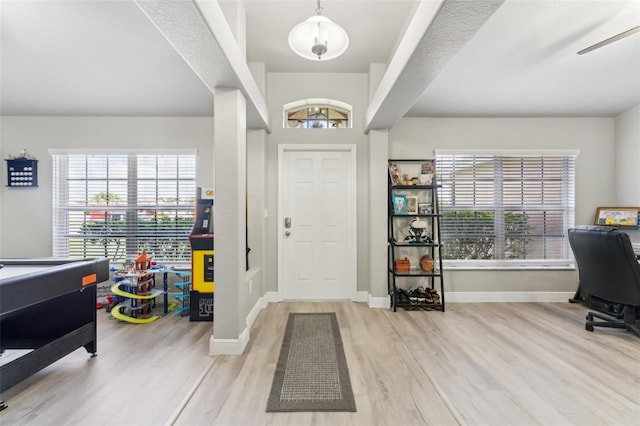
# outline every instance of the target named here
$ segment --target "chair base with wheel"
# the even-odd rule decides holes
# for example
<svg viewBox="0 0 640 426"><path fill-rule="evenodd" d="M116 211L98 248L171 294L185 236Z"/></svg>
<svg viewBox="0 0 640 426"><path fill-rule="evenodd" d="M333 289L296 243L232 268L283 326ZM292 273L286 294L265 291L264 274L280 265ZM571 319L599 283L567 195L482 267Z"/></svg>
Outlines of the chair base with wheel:
<svg viewBox="0 0 640 426"><path fill-rule="evenodd" d="M626 307L624 311L623 319L615 318L604 314L589 312L586 316L585 330L590 331L594 331L594 327L600 327L624 329L633 333L640 338L640 326L638 322L639 318L639 313L637 308L630 307ZM594 318L598 318L604 321L594 321Z"/></svg>

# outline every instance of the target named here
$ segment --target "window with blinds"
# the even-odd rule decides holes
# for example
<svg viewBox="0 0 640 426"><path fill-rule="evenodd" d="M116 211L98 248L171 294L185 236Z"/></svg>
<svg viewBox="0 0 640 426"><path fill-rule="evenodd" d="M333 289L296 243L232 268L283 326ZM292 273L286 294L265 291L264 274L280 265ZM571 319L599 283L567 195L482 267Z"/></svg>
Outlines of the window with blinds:
<svg viewBox="0 0 640 426"><path fill-rule="evenodd" d="M567 237L567 230L575 224L575 152L511 152L498 154L475 152L448 152L436 151L436 167L440 188L439 193L443 257L450 265L469 266L563 266L571 264L571 251Z"/></svg>
<svg viewBox="0 0 640 426"><path fill-rule="evenodd" d="M190 249L188 237L193 226L195 207L196 183L196 154L146 154L136 153L114 154L52 153L54 178L53 187L53 255L59 257L84 258L107 257L118 263L134 257L143 250L154 255L154 260L161 262L190 262Z"/></svg>

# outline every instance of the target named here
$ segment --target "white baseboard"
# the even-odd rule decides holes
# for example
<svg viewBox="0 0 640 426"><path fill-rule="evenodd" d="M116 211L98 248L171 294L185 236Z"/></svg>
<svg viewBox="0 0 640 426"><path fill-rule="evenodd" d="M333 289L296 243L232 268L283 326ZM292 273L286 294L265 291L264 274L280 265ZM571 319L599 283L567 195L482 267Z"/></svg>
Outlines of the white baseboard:
<svg viewBox="0 0 640 426"><path fill-rule="evenodd" d="M492 302L566 302L574 296L576 292L568 292L564 291L552 292L520 291L512 292L445 292L445 301L448 303L469 303ZM390 306L390 301L388 296L378 297L371 296L368 291L357 291L354 301L359 302L367 303L370 308L377 308L388 309ZM281 301L278 292L267 292L256 304L250 313L247 318L247 324L250 328L260 310L264 308L269 303L277 303Z"/></svg>
<svg viewBox="0 0 640 426"><path fill-rule="evenodd" d="M367 302L368 304L369 298L369 292L365 291L357 291L356 294L354 301L359 302Z"/></svg>
<svg viewBox="0 0 640 426"><path fill-rule="evenodd" d="M279 294L279 292L268 292L261 298L264 300L265 306L269 303L276 303L280 301L281 301Z"/></svg>
<svg viewBox="0 0 640 426"><path fill-rule="evenodd" d="M267 303L264 297L262 297L257 300L255 304L247 316L246 320L246 324L248 328L251 328L256 318L260 311L266 307Z"/></svg>
<svg viewBox="0 0 640 426"><path fill-rule="evenodd" d="M379 308L388 309L390 306L390 300L388 296L380 297L375 297L371 296L369 292L365 291L358 291L356 294L355 302L364 302L368 304L369 308Z"/></svg>
<svg viewBox="0 0 640 426"><path fill-rule="evenodd" d="M249 341L250 336L249 331L260 311L266 307L268 303L274 302L278 302L278 292L268 292L262 297L258 299L246 318L246 327L240 335L238 339L216 339L213 334L210 339L210 355L241 355L243 352Z"/></svg>
<svg viewBox="0 0 640 426"><path fill-rule="evenodd" d="M541 292L529 291L527 292L516 291L512 292L445 292L445 303L484 302L566 302L575 295L575 292Z"/></svg>
<svg viewBox="0 0 640 426"><path fill-rule="evenodd" d="M211 336L210 341L210 348L209 355L242 355L243 352L249 341L249 328L245 326L245 328L237 339L216 339L214 335Z"/></svg>
<svg viewBox="0 0 640 426"><path fill-rule="evenodd" d="M390 308L390 300L389 296L379 297L374 297L369 295L368 302L369 307L372 308L381 308L386 309Z"/></svg>

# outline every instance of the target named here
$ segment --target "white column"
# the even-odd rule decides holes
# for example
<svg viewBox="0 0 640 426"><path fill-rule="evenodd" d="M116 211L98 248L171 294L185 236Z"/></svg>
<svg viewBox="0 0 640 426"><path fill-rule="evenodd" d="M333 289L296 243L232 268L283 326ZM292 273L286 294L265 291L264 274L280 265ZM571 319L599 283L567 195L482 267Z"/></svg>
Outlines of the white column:
<svg viewBox="0 0 640 426"><path fill-rule="evenodd" d="M217 90L214 99L214 136L215 190L214 218L215 280L214 307L214 334L210 347L211 354L241 354L248 341L248 333L245 322L240 313L240 291L244 284L245 271L246 193L246 102L241 90Z"/></svg>
<svg viewBox="0 0 640 426"><path fill-rule="evenodd" d="M387 287L388 274L387 245L387 194L388 182L387 178L388 172L388 130L370 130L369 135L369 185L370 189L369 204L369 259L370 293L371 299L369 303L371 307L389 307L389 302Z"/></svg>
<svg viewBox="0 0 640 426"><path fill-rule="evenodd" d="M250 269L256 268L260 269L259 289L254 286L250 286L249 290L247 311L251 310L258 299L264 295L263 284L265 280L266 256L266 223L265 219L266 197L266 132L262 130L250 130L247 135L247 191L248 213L248 236L250 252Z"/></svg>

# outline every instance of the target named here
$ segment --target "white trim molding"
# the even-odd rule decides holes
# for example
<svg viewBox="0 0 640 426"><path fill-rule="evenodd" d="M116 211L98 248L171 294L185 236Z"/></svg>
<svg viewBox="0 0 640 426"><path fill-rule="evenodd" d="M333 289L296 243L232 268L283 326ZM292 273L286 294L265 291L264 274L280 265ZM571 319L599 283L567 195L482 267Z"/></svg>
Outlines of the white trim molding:
<svg viewBox="0 0 640 426"><path fill-rule="evenodd" d="M260 311L266 307L267 303L264 298L265 297L260 297L256 302L255 304L247 316L246 321L246 326L250 329L258 315Z"/></svg>
<svg viewBox="0 0 640 426"><path fill-rule="evenodd" d="M380 297L376 297L369 295L368 302L369 307L372 308L378 308L389 309L390 307L390 297L388 296Z"/></svg>
<svg viewBox="0 0 640 426"><path fill-rule="evenodd" d="M282 301L279 292L267 292L263 297L266 307L266 304L271 303L277 303L281 301Z"/></svg>
<svg viewBox="0 0 640 426"><path fill-rule="evenodd" d="M248 344L250 336L248 327L245 328L237 339L215 339L214 335L211 336L210 341L210 355L241 355Z"/></svg>
<svg viewBox="0 0 640 426"><path fill-rule="evenodd" d="M365 291L357 291L355 299L352 299L356 302L368 302L370 296L369 292Z"/></svg>
<svg viewBox="0 0 640 426"><path fill-rule="evenodd" d="M388 296L380 297L376 297L372 296L369 292L365 291L358 291L354 300L356 302L362 302L367 303L368 307L374 309L381 308L386 309L390 308L390 299Z"/></svg>
<svg viewBox="0 0 640 426"><path fill-rule="evenodd" d="M576 157L580 154L580 149L434 149L434 156L443 155L478 155L511 156L571 156Z"/></svg>
<svg viewBox="0 0 640 426"><path fill-rule="evenodd" d="M260 311L266 307L269 302L277 301L277 293L273 292L269 292L258 299L249 313L246 318L246 326L238 339L215 339L214 335L211 336L210 341L210 355L241 355L248 343L250 338L250 329L255 321Z"/></svg>
<svg viewBox="0 0 640 426"><path fill-rule="evenodd" d="M450 303L505 302L566 302L575 295L575 292L536 292L532 291L526 292L446 292L445 293L445 303Z"/></svg>
<svg viewBox="0 0 640 426"><path fill-rule="evenodd" d="M47 151L51 155L72 155L76 154L89 155L120 155L139 154L143 155L147 154L160 155L198 155L198 149L184 148L157 148L112 148L100 149L68 148L59 149L51 148Z"/></svg>

